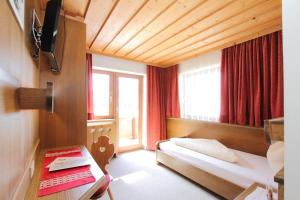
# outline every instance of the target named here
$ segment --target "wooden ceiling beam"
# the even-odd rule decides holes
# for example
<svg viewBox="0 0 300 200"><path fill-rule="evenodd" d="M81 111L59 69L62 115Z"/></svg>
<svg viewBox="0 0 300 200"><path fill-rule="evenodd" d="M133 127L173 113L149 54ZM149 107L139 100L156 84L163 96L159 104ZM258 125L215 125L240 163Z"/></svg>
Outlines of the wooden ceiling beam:
<svg viewBox="0 0 300 200"><path fill-rule="evenodd" d="M162 31L169 26L176 20L181 17L199 4L199 0L177 0L175 4L173 5L168 9L158 18L150 24L142 31L138 34L124 46L119 50L115 53L115 55L120 56L125 56L130 52L147 40Z"/></svg>
<svg viewBox="0 0 300 200"><path fill-rule="evenodd" d="M163 13L171 6L177 1L173 0L167 0L161 1L153 0L149 0L140 11L136 13L136 14L133 18L127 25L114 39L104 50L104 53L110 54L114 54L115 52L119 50L125 45L133 38L139 33L143 30Z"/></svg>
<svg viewBox="0 0 300 200"><path fill-rule="evenodd" d="M155 60L155 62L159 63L165 60L169 60L188 53L207 45L212 44L215 42L231 36L241 32L251 33L253 31L249 32L248 30L254 29L257 27L261 27L261 25L264 25L268 23L271 23L277 20L277 18L281 17L281 13L280 12L276 15L275 15L268 13L267 12L265 16L261 16L255 20L249 21L241 24L233 28L231 28L227 30L213 36L197 42L192 45L177 51L173 53L163 57L160 59ZM275 12L279 10L277 10L272 11Z"/></svg>
<svg viewBox="0 0 300 200"><path fill-rule="evenodd" d="M138 60L145 60L154 57L155 59L159 57L157 54L161 54L165 51L171 51L172 49L180 44L187 42L190 44L189 42L191 39L199 37L203 32L208 31L215 32L220 31L214 27L218 25L223 25L223 23L228 24L228 21L235 19L235 21L243 21L246 13L251 9L263 8L262 3L266 4L265 3L269 1L263 0L258 1L248 1L246 5L244 1L235 1L223 8L215 12L212 12L210 15L194 24L192 27L186 29L170 38L153 48L152 48L143 54L135 58ZM269 3L270 5L270 0ZM224 30L224 25L223 28Z"/></svg>
<svg viewBox="0 0 300 200"><path fill-rule="evenodd" d="M109 1L105 0L99 0L95 1L91 1L89 8L86 14L85 20L87 32L86 30L86 47L89 48L92 44L95 39L104 26L107 20L111 14L118 3L119 0L113 0Z"/></svg>
<svg viewBox="0 0 300 200"><path fill-rule="evenodd" d="M154 55L147 59L142 59L146 61L151 61L155 60L159 62L159 60L163 59L171 55L175 55L187 49L196 48L199 43L204 43L204 44L209 42L209 38L211 38L217 35L221 35L221 37L230 32L245 30L246 31L251 31L242 27L248 27L261 23L273 17L274 18L281 16L281 6L275 5L272 7L259 7L261 8L257 14L258 9L249 10L249 12L245 12L233 18L231 18L223 22L204 31L188 39L169 48Z"/></svg>
<svg viewBox="0 0 300 200"><path fill-rule="evenodd" d="M233 43L235 39L238 41L242 38L259 35L266 29L271 30L270 24L273 20L281 17L281 0L173 0L99 0L95 1L89 0L64 0L67 6L66 11L67 15L75 14L76 15L81 14L87 27L86 40L86 48L98 54L108 55L124 59L133 60L153 65L170 65L183 59L189 58L212 49L220 48ZM274 30L278 28L277 22L274 22ZM47 0L41 0L43 6ZM262 28L263 24L267 27Z"/></svg>
<svg viewBox="0 0 300 200"><path fill-rule="evenodd" d="M208 52L220 49L222 49L254 39L260 37L264 35L278 31L282 29L282 25L281 18L277 18L276 20L271 22L267 23L255 28L252 33L245 32L239 33L238 33L227 38L225 38L212 44L210 44L204 47L200 48L188 53L172 59L166 60L160 63L158 63L159 65L164 67L179 63L186 60L193 58Z"/></svg>
<svg viewBox="0 0 300 200"><path fill-rule="evenodd" d="M104 19L103 23L100 26L96 34L93 38L90 44L89 45L89 49L91 49L94 44L94 43L103 29L107 23L107 22L110 18L113 12L116 8L118 4L120 1L121 0L116 0L114 4L113 2L111 9L108 13L108 14Z"/></svg>
<svg viewBox="0 0 300 200"><path fill-rule="evenodd" d="M146 2L146 0L133 1L131 0L120 0L118 4L114 9L110 16L107 20L105 24L90 47L92 49L97 49L97 51L101 51L101 53L104 49L116 36L130 21L135 14L143 7Z"/></svg>
<svg viewBox="0 0 300 200"><path fill-rule="evenodd" d="M215 12L217 12L232 3L232 0L225 0L221 1L217 0L207 0L190 11L170 25L160 32L152 37L136 48L130 52L127 56L135 59L142 60L144 59L138 56L141 56L153 53L152 52L152 49L154 49L177 35L183 31L190 28L194 30L193 26L200 21L210 16Z"/></svg>
<svg viewBox="0 0 300 200"><path fill-rule="evenodd" d="M140 13L141 10L146 6L149 1L150 0L145 0L144 2L139 8L130 18L126 23L116 34L112 39L108 42L107 43L102 50L103 53L107 47L114 41L115 41L116 37L123 31L125 27L127 27L130 22L135 18L138 13Z"/></svg>
<svg viewBox="0 0 300 200"><path fill-rule="evenodd" d="M91 0L88 0L88 2L85 9L83 18L85 19L86 17L87 12L91 3Z"/></svg>

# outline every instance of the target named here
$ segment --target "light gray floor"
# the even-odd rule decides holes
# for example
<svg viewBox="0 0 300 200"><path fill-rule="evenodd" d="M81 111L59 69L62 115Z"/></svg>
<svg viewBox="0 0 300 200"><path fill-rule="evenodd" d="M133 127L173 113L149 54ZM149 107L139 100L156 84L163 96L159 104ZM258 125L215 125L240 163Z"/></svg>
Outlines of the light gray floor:
<svg viewBox="0 0 300 200"><path fill-rule="evenodd" d="M114 181L110 185L113 195L115 200L215 200L219 199L200 187L184 178L176 173L162 166L156 164L154 152L143 150L137 151L119 154L117 158L112 160L109 166L110 174L114 177ZM109 200L107 193L99 200Z"/></svg>

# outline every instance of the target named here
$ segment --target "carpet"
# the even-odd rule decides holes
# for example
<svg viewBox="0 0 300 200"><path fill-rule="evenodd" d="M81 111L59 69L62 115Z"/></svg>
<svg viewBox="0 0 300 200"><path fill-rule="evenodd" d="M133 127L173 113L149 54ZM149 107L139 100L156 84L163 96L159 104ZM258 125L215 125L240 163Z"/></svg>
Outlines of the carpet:
<svg viewBox="0 0 300 200"><path fill-rule="evenodd" d="M157 165L155 159L155 152L144 150L135 151L119 154L117 158L112 159L108 169L110 173L114 178L114 181L109 184L115 200L215 200L220 199L199 186L162 165ZM98 200L109 200L107 193Z"/></svg>

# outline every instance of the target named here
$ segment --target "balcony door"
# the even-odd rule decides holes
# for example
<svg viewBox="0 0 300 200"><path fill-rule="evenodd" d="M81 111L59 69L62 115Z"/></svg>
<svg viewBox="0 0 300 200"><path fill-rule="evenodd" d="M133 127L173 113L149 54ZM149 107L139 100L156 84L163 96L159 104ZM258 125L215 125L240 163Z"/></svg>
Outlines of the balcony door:
<svg viewBox="0 0 300 200"><path fill-rule="evenodd" d="M123 151L130 150L142 147L142 116L143 76L99 70L93 70L93 87L94 109L95 120L111 119L115 121L116 129L116 146L118 147L118 151Z"/></svg>
<svg viewBox="0 0 300 200"><path fill-rule="evenodd" d="M124 151L142 147L142 101L143 77L138 75L125 74L117 73L116 76L116 117L118 137L118 143L119 151Z"/></svg>

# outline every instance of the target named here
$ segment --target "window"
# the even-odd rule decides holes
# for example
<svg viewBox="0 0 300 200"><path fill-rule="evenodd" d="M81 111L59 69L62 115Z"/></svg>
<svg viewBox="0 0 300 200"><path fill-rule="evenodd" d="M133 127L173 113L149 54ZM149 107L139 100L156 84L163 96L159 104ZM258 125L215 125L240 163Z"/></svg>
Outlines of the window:
<svg viewBox="0 0 300 200"><path fill-rule="evenodd" d="M113 77L111 73L98 70L94 70L93 73L93 92L94 110L94 114L95 118L112 118L113 114L112 95L113 95L111 91L112 89L112 81Z"/></svg>
<svg viewBox="0 0 300 200"><path fill-rule="evenodd" d="M118 143L119 151L126 150L133 148L140 147L142 144L142 129L143 89L143 76L139 75L128 74L94 69L93 72L93 92L94 114L95 119L114 119L116 122L116 128L118 132Z"/></svg>
<svg viewBox="0 0 300 200"><path fill-rule="evenodd" d="M181 117L189 119L194 119L210 121L218 121L220 112L220 65L212 65L214 66L205 67L192 71L184 72L180 74L179 81L180 92L181 112Z"/></svg>

